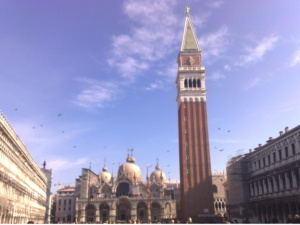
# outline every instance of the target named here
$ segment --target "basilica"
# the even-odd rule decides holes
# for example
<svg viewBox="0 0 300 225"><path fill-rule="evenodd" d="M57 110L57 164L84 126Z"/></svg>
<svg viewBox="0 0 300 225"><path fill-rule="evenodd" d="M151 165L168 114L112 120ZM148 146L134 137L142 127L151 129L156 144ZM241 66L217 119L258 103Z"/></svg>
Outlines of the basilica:
<svg viewBox="0 0 300 225"><path fill-rule="evenodd" d="M106 222L104 221L114 222L120 220L139 220L147 222L156 220L160 221L164 219L176 218L176 197L175 190L171 184L167 184L165 175L161 169L158 163L149 177L147 173L146 181L143 181L141 171L139 167L135 162L135 158L128 155L125 163L119 166L117 177L109 173L106 165L98 175L91 170L83 168L81 176L77 179L74 192L75 204L75 222Z"/></svg>

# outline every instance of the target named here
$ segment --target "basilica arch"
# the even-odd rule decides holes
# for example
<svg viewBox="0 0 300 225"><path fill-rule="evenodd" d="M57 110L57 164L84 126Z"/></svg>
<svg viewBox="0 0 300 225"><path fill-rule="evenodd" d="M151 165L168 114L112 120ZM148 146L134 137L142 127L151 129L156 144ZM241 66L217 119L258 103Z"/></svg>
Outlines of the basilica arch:
<svg viewBox="0 0 300 225"><path fill-rule="evenodd" d="M100 220L102 220L102 222L109 221L110 213L110 209L109 205L105 202L103 203L101 203L99 209L100 207Z"/></svg>
<svg viewBox="0 0 300 225"><path fill-rule="evenodd" d="M86 222L95 222L96 220L96 207L93 205L92 204L88 204L86 207Z"/></svg>
<svg viewBox="0 0 300 225"><path fill-rule="evenodd" d="M156 221L160 221L161 219L161 212L162 208L160 204L157 202L153 202L151 205L151 221L158 220Z"/></svg>
<svg viewBox="0 0 300 225"><path fill-rule="evenodd" d="M148 209L147 204L143 201L142 201L138 203L136 209L137 209L136 216L137 214L137 219L140 220L148 220Z"/></svg>
<svg viewBox="0 0 300 225"><path fill-rule="evenodd" d="M120 220L127 220L131 219L131 204L129 200L130 199L124 198L119 198L119 199L116 205L117 211L117 219Z"/></svg>

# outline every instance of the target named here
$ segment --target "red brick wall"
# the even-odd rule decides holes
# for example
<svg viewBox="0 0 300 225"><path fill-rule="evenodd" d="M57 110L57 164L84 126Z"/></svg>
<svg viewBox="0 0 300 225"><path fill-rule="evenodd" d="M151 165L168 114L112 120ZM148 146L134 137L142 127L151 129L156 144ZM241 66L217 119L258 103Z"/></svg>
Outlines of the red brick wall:
<svg viewBox="0 0 300 225"><path fill-rule="evenodd" d="M208 132L206 108L206 102L186 102L186 108L184 108L184 103L181 103L178 112L179 134L180 175L181 183L181 215L183 219L187 219L188 217L197 218L199 214L205 214L203 209L209 209L209 214L214 214L213 199L210 156L208 136ZM185 159L187 154L189 155L189 160ZM187 202L188 198L191 198L191 203ZM189 167L190 172L186 173ZM188 133L185 133L185 129L187 129ZM188 183L190 183L190 188L188 188ZM186 115L187 120L183 119ZM188 146L185 145L188 140Z"/></svg>

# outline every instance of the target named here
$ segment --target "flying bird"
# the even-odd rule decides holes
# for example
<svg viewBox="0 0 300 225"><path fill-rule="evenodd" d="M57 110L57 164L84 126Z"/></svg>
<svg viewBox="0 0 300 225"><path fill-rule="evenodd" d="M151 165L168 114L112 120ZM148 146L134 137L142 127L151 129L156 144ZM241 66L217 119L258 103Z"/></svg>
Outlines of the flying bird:
<svg viewBox="0 0 300 225"><path fill-rule="evenodd" d="M148 167L150 168L154 165L152 164Z"/></svg>
<svg viewBox="0 0 300 225"><path fill-rule="evenodd" d="M216 149L217 149L216 145L215 148Z"/></svg>
<svg viewBox="0 0 300 225"><path fill-rule="evenodd" d="M62 114L58 114L58 117L62 116Z"/></svg>
<svg viewBox="0 0 300 225"><path fill-rule="evenodd" d="M222 149L218 151L223 151L225 149Z"/></svg>
<svg viewBox="0 0 300 225"><path fill-rule="evenodd" d="M170 152L168 149L167 152Z"/></svg>
<svg viewBox="0 0 300 225"><path fill-rule="evenodd" d="M167 165L168 168L170 165Z"/></svg>
<svg viewBox="0 0 300 225"><path fill-rule="evenodd" d="M35 129L35 127L32 127L32 129Z"/></svg>
<svg viewBox="0 0 300 225"><path fill-rule="evenodd" d="M220 130L221 130L221 128L217 128Z"/></svg>
<svg viewBox="0 0 300 225"><path fill-rule="evenodd" d="M226 131L229 132L230 132L230 130Z"/></svg>
<svg viewBox="0 0 300 225"><path fill-rule="evenodd" d="M39 125L42 127L43 127L43 125Z"/></svg>
<svg viewBox="0 0 300 225"><path fill-rule="evenodd" d="M64 133L64 131L61 132Z"/></svg>
<svg viewBox="0 0 300 225"><path fill-rule="evenodd" d="M78 146L73 146L73 148L76 148Z"/></svg>
<svg viewBox="0 0 300 225"><path fill-rule="evenodd" d="M15 108L15 111L18 111L18 108Z"/></svg>

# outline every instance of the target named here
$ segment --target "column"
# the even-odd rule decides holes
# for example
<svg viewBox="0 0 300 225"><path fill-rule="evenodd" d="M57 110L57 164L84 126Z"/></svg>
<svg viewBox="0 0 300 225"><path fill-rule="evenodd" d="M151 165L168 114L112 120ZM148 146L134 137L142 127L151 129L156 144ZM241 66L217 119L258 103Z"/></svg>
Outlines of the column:
<svg viewBox="0 0 300 225"><path fill-rule="evenodd" d="M131 210L131 219L136 220L137 219L137 215L136 208L132 207Z"/></svg>
<svg viewBox="0 0 300 225"><path fill-rule="evenodd" d="M82 205L80 216L80 222L86 222L86 205Z"/></svg>
<svg viewBox="0 0 300 225"><path fill-rule="evenodd" d="M291 172L292 179L293 189L295 189L299 186L297 184L296 173L296 172L294 168Z"/></svg>
<svg viewBox="0 0 300 225"><path fill-rule="evenodd" d="M278 176L279 187L279 191L283 191L284 189L282 179L282 175L280 174L276 175Z"/></svg>
<svg viewBox="0 0 300 225"><path fill-rule="evenodd" d="M110 222L115 222L116 218L116 208L112 208L109 210L109 214Z"/></svg>
<svg viewBox="0 0 300 225"><path fill-rule="evenodd" d="M271 178L269 177L267 178L268 186L268 193L272 194L273 192L271 182Z"/></svg>
<svg viewBox="0 0 300 225"><path fill-rule="evenodd" d="M151 211L149 206L147 210L148 210L148 223L152 222L151 221Z"/></svg>
<svg viewBox="0 0 300 225"><path fill-rule="evenodd" d="M286 190L290 190L291 189L290 184L290 179L288 175L288 172L284 172L284 174L286 182Z"/></svg>
<svg viewBox="0 0 300 225"><path fill-rule="evenodd" d="M277 175L273 175L271 178L273 181L274 192L278 192L278 186L275 176Z"/></svg>
<svg viewBox="0 0 300 225"><path fill-rule="evenodd" d="M266 179L262 179L263 190L263 194L267 194L268 192L266 184Z"/></svg>
<svg viewBox="0 0 300 225"><path fill-rule="evenodd" d="M96 209L96 220L95 218L96 221L94 222L99 222L100 221L99 210L99 206L97 206Z"/></svg>
<svg viewBox="0 0 300 225"><path fill-rule="evenodd" d="M254 188L255 196L258 196L259 194L258 190L258 186L257 181L254 181Z"/></svg>
<svg viewBox="0 0 300 225"><path fill-rule="evenodd" d="M250 196L253 197L254 197L253 183L252 181L250 184Z"/></svg>
<svg viewBox="0 0 300 225"><path fill-rule="evenodd" d="M262 195L262 189L261 180L259 180L258 183L258 189L259 195Z"/></svg>

